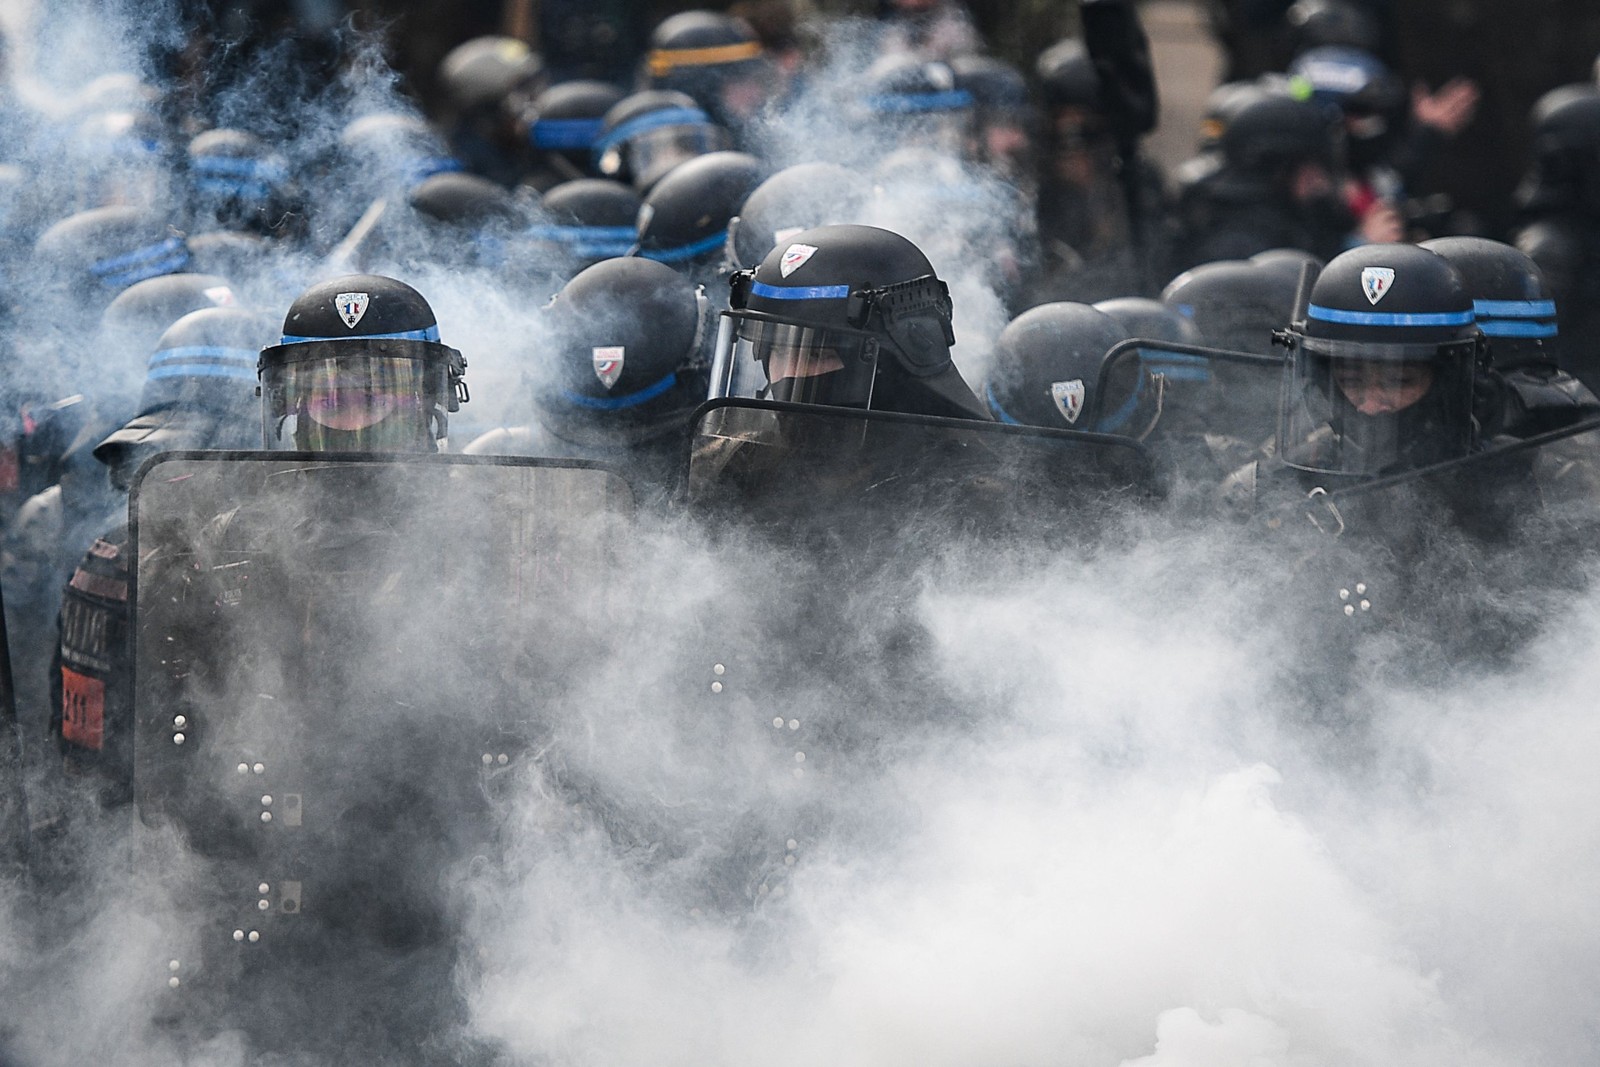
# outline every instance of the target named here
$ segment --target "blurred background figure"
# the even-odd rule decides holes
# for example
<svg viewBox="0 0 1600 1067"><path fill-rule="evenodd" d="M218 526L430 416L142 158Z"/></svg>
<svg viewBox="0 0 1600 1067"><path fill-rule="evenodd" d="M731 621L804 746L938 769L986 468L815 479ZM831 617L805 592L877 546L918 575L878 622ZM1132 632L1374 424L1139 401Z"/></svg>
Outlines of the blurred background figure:
<svg viewBox="0 0 1600 1067"><path fill-rule="evenodd" d="M889 55L903 53L925 58L945 61L981 50L982 41L963 0L878 0L879 31L876 46L880 54Z"/></svg>
<svg viewBox="0 0 1600 1067"><path fill-rule="evenodd" d="M754 29L742 19L714 11L692 10L669 17L654 29L644 66L651 88L681 92L693 98L715 122L732 132L736 144L747 149L756 147L754 123L776 87L774 70Z"/></svg>

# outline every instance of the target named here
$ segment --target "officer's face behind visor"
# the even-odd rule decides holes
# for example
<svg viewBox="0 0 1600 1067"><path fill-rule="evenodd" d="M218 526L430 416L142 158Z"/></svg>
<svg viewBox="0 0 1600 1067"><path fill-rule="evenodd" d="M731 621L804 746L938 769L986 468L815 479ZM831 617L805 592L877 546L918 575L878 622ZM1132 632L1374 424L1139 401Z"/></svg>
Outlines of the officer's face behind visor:
<svg viewBox="0 0 1600 1067"><path fill-rule="evenodd" d="M1362 415L1371 416L1397 413L1413 406L1427 394L1435 379L1435 369L1431 364L1419 362L1390 362L1371 360L1340 360L1333 362L1331 372L1334 384L1353 408Z"/></svg>
<svg viewBox="0 0 1600 1067"><path fill-rule="evenodd" d="M1455 345L1415 352L1391 352L1384 358L1364 358L1357 352L1343 352L1334 357L1298 351L1291 363L1283 442L1286 461L1299 468L1330 473L1372 476L1416 468L1468 454L1473 447L1472 394L1472 345Z"/></svg>
<svg viewBox="0 0 1600 1067"><path fill-rule="evenodd" d="M731 363L735 366L753 361L761 365L767 384L761 395L766 399L802 403L865 408L870 406L876 367L876 346L868 346L868 336L857 332L741 318L738 325Z"/></svg>
<svg viewBox="0 0 1600 1067"><path fill-rule="evenodd" d="M276 410L269 412L269 431L276 427L279 448L291 441L295 449L311 451L434 451L432 416L439 390L430 387L430 377L441 373L421 360L389 356L326 357L285 364L265 391Z"/></svg>

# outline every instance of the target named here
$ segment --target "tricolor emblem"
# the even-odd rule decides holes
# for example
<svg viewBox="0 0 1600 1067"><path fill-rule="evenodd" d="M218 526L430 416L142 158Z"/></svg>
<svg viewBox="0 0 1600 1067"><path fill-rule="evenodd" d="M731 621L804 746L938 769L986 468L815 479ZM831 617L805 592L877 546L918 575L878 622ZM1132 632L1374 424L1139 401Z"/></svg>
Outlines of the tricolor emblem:
<svg viewBox="0 0 1600 1067"><path fill-rule="evenodd" d="M782 277L787 277L804 264L818 251L817 247L797 243L789 246L782 255L780 262L780 272Z"/></svg>
<svg viewBox="0 0 1600 1067"><path fill-rule="evenodd" d="M1369 303L1375 305L1390 291L1396 272L1389 267L1368 267L1363 269L1361 277L1362 286Z"/></svg>
<svg viewBox="0 0 1600 1067"><path fill-rule="evenodd" d="M1086 390L1084 383L1079 379L1051 383L1051 397L1056 406L1069 424L1075 424L1082 412L1085 400Z"/></svg>
<svg viewBox="0 0 1600 1067"><path fill-rule="evenodd" d="M360 292L349 292L336 295L335 300L336 308L341 318L349 328L353 329L362 319L370 304L370 297L368 293Z"/></svg>
<svg viewBox="0 0 1600 1067"><path fill-rule="evenodd" d="M625 359L625 346L606 346L592 348L592 361L595 374L608 391L613 387L622 372Z"/></svg>

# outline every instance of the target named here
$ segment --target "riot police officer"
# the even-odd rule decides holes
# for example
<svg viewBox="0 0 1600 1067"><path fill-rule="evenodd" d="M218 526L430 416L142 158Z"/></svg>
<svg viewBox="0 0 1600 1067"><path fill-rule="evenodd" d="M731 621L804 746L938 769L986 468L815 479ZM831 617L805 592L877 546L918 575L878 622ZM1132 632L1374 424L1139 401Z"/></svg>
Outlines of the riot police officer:
<svg viewBox="0 0 1600 1067"><path fill-rule="evenodd" d="M1473 394L1486 353L1471 301L1460 276L1443 257L1414 245L1370 245L1338 256L1317 276L1303 320L1292 325L1283 337L1290 348L1280 442L1281 461L1305 475L1333 479L1361 478L1414 469L1470 454L1484 445L1473 416Z"/></svg>
<svg viewBox="0 0 1600 1067"><path fill-rule="evenodd" d="M266 447L317 451L436 451L448 432L448 417L468 396L464 380L466 363L460 352L441 343L435 315L422 295L402 281L375 275L349 275L316 284L301 294L288 310L280 343L261 350L259 367L263 402L263 440Z"/></svg>
<svg viewBox="0 0 1600 1067"><path fill-rule="evenodd" d="M987 420L991 417L952 363L950 348L955 342L949 292L919 248L896 233L868 226L838 225L803 231L773 249L757 268L734 275L732 282L732 330L726 331L713 368L712 396L759 394L768 399Z"/></svg>

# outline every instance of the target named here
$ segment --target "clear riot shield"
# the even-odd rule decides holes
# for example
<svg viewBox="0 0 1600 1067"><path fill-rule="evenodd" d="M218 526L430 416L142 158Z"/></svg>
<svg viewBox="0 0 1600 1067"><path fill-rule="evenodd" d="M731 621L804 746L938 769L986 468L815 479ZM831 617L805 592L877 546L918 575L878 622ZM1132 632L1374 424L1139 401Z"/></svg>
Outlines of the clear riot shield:
<svg viewBox="0 0 1600 1067"><path fill-rule="evenodd" d="M728 511L771 530L809 539L821 530L888 547L921 530L940 540L1017 534L1051 537L1090 530L1120 502L1148 500L1158 489L1149 456L1139 444L1125 437L926 416L730 398L703 405L693 425L687 495L693 506L712 511Z"/></svg>
<svg viewBox="0 0 1600 1067"><path fill-rule="evenodd" d="M359 1047L375 1062L436 1062L424 1052L459 1014L452 974L457 961L450 886L472 865L494 861L495 783L541 746L541 710L562 699L563 680L601 650L620 591L612 558L633 509L632 492L618 475L590 463L477 457L330 457L287 453L173 453L144 468L129 503L135 553L135 796L139 818L136 869L151 889L164 951L150 981L161 986L158 1016L194 1039L236 1031L255 1054L338 1058Z"/></svg>
<svg viewBox="0 0 1600 1067"><path fill-rule="evenodd" d="M1162 412L1147 442L1159 453L1164 464L1176 473L1215 483L1270 450L1276 436L1285 361L1282 357L1166 341L1135 338L1116 344L1104 357L1095 398L1108 396L1107 383L1125 376L1129 362L1158 377ZM1080 416L1085 425L1097 425L1104 412L1092 409Z"/></svg>

